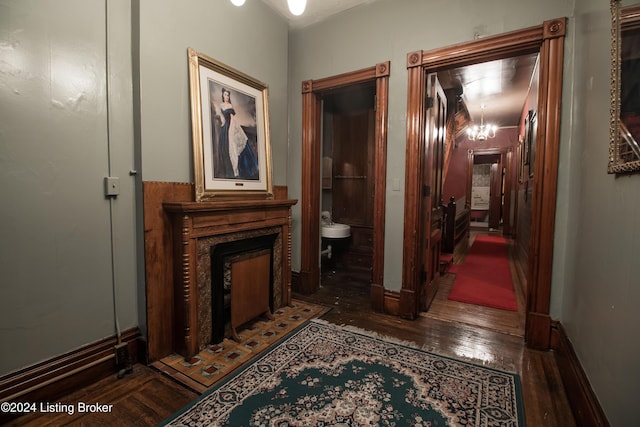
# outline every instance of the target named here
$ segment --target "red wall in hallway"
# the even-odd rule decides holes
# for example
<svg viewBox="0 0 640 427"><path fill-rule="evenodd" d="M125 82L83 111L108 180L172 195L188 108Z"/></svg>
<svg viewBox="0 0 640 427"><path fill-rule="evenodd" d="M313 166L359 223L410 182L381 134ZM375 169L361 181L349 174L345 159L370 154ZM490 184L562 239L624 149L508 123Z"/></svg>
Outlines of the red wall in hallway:
<svg viewBox="0 0 640 427"><path fill-rule="evenodd" d="M518 129L514 127L497 130L495 138L483 142L477 141L470 141L464 136L457 141L457 146L453 151L447 175L444 182L443 189L443 198L445 203L448 203L450 197L452 196L457 200L465 196L466 192L468 160L468 150L499 148L512 147L515 154L517 152L516 148L518 143Z"/></svg>

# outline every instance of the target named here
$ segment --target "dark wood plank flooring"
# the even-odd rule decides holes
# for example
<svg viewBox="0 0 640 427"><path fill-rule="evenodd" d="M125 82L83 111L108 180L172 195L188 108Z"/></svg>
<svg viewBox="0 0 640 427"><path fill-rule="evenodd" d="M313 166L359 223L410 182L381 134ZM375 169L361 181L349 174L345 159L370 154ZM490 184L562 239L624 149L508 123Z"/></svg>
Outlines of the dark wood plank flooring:
<svg viewBox="0 0 640 427"><path fill-rule="evenodd" d="M135 364L132 374L118 380L114 374L89 386L76 391L57 401L65 405L72 405L76 411L72 414L65 412L36 413L22 416L6 424L12 426L27 426L31 427L64 426L153 426L170 416L196 398L198 394L177 383L155 370L140 364ZM79 402L90 404L112 405L110 412L102 413L79 413L77 410ZM53 405L58 402L48 402Z"/></svg>
<svg viewBox="0 0 640 427"><path fill-rule="evenodd" d="M421 316L414 320L406 320L395 316L371 312L369 300L369 284L340 273L329 274L325 272L320 290L309 296L293 295L298 298L332 307L323 317L327 321L342 325L350 325L409 342L439 354L478 363L490 367L520 373L522 381L527 426L564 427L575 426L553 353L527 349L521 335L503 328L499 314L485 315L479 326L468 319L475 316L473 307L452 305L443 309L447 315ZM180 409L199 395L175 382L156 370L137 364L133 374L119 380L112 376L71 394L59 401L69 403L79 402L113 404L113 411L107 414L36 414L23 416L9 425L39 426L68 425L101 425L144 426L156 424Z"/></svg>

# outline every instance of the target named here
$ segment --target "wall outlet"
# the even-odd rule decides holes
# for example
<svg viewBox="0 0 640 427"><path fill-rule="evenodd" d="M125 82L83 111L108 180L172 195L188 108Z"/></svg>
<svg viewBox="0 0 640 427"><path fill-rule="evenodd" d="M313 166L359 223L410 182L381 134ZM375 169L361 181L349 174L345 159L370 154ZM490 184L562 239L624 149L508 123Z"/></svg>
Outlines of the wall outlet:
<svg viewBox="0 0 640 427"><path fill-rule="evenodd" d="M104 177L104 191L106 197L114 197L119 195L120 190L119 181L119 177Z"/></svg>

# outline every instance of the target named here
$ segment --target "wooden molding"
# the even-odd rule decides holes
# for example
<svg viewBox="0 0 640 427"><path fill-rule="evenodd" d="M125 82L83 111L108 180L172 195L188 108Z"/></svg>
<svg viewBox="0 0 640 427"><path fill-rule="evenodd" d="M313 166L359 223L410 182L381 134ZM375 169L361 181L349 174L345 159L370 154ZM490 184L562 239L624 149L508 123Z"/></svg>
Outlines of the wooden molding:
<svg viewBox="0 0 640 427"><path fill-rule="evenodd" d="M555 358L575 420L577 425L584 427L609 427L610 425L602 408L590 384L585 372L563 327L559 322L553 322L551 336L551 346L555 353Z"/></svg>
<svg viewBox="0 0 640 427"><path fill-rule="evenodd" d="M378 66L374 66L366 68L324 78L311 81L311 91L315 93L347 86L373 80L377 77Z"/></svg>
<svg viewBox="0 0 640 427"><path fill-rule="evenodd" d="M93 383L109 375L115 375L120 368L116 365L115 354L115 346L118 342L117 337L112 336L21 370L0 377L0 401L29 402L52 402L73 391ZM144 345L140 340L140 332L137 327L123 332L121 336L122 342L126 343L132 364L144 357L144 353L139 357L139 352L144 350ZM0 425L20 414L10 414L2 412L0 416Z"/></svg>
<svg viewBox="0 0 640 427"><path fill-rule="evenodd" d="M320 186L321 140L321 96L329 91L351 85L374 82L376 87L375 132L375 146L373 220L373 264L372 281L379 284L383 283L386 192L386 160L388 109L388 93L390 62L386 61L371 67L321 79L304 81L302 87L302 168L305 172L302 176L302 184L301 223L310 225L302 228L301 233L301 262L298 286L293 289L304 294L314 293L319 287L320 275L319 258L320 236Z"/></svg>
<svg viewBox="0 0 640 427"><path fill-rule="evenodd" d="M553 250L558 173L560 134L560 116L562 92L563 58L564 36L555 36L544 39L540 52L540 73L537 110L538 114L538 130L536 134L536 148L534 163L534 178L533 183L531 231L529 246L529 266L527 278L528 290L527 309L529 313L539 315L549 315L550 305ZM528 342L536 343L538 335L536 323L529 324L529 320L537 318L528 314L524 332ZM566 18L554 21L566 21ZM559 28L556 32L561 33Z"/></svg>
<svg viewBox="0 0 640 427"><path fill-rule="evenodd" d="M407 54L407 68L415 67L421 65L422 65L422 61L423 53L422 51L414 51L416 52L411 52Z"/></svg>
<svg viewBox="0 0 640 427"><path fill-rule="evenodd" d="M544 31L543 36L545 39L557 37L562 37L566 35L566 17L561 19L556 19L545 21L543 25L544 27Z"/></svg>
<svg viewBox="0 0 640 427"><path fill-rule="evenodd" d="M421 206L421 180L425 171L423 118L425 114L425 74L445 69L535 52L540 52L540 78L538 102L538 131L536 137L536 149L534 189L532 200L532 220L529 265L527 278L528 288L526 335L530 344L540 348L549 342L549 312L553 255L553 242L556 202L560 129L560 112L561 107L564 37L567 18L558 18L536 26L428 51L415 51L408 54L407 127L405 178L405 210L402 286L400 305L402 316L414 317L418 310L417 300L412 312L409 306L413 293L418 292L420 273L422 269L422 255L420 246L423 214Z"/></svg>
<svg viewBox="0 0 640 427"><path fill-rule="evenodd" d="M371 297L372 307L374 311L396 316L400 316L400 292L385 290L384 287L378 284L371 284Z"/></svg>
<svg viewBox="0 0 640 427"><path fill-rule="evenodd" d="M378 63L376 66L376 78L382 77L386 77L390 75L390 61L385 61L387 62Z"/></svg>
<svg viewBox="0 0 640 427"><path fill-rule="evenodd" d="M145 269L147 320L147 349L149 360L152 362L172 353L174 347L173 336L174 301L173 272L173 235L171 231L171 221L163 207L163 202L182 202L193 201L195 196L194 185L188 183L160 182L144 181L143 186Z"/></svg>
<svg viewBox="0 0 640 427"><path fill-rule="evenodd" d="M425 142L424 137L424 122L426 114L423 109L426 90L426 83L423 68L415 66L408 69L407 117L405 181L404 204L403 262L402 283L402 291L400 295L400 311L402 317L414 318L417 313L419 302L415 295L420 283L420 275L422 270L421 247L422 213L421 202L423 191L422 182L424 163Z"/></svg>
<svg viewBox="0 0 640 427"><path fill-rule="evenodd" d="M272 190L273 190L274 199L279 200L284 200L288 199L288 187L286 186L282 186L274 185Z"/></svg>
<svg viewBox="0 0 640 427"><path fill-rule="evenodd" d="M544 36L544 24L500 34L481 38L470 41L422 52L421 59L418 64L432 71L441 69L468 65L473 63L505 58L511 56L519 55L525 52L534 52L539 50Z"/></svg>
<svg viewBox="0 0 640 427"><path fill-rule="evenodd" d="M377 65L378 73L376 80L376 93L374 167L375 173L373 209L373 251L372 282L384 287L384 255L385 233L386 191L387 161L388 117L388 110L390 61ZM383 64L385 71L381 71Z"/></svg>

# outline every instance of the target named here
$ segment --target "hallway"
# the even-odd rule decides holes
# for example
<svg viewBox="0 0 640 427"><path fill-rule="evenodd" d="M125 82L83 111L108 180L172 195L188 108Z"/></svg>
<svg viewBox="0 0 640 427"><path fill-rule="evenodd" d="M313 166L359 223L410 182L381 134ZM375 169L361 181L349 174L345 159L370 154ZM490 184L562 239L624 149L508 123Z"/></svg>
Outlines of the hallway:
<svg viewBox="0 0 640 427"><path fill-rule="evenodd" d="M447 273L438 278L438 291L428 311L420 313L420 316L448 321L459 322L463 324L480 327L491 330L521 337L524 335L526 298L525 300L526 274L518 263L514 261L514 242L507 238L509 262L511 269L518 310L515 312L453 301L447 298L455 280L455 274ZM499 235L503 233L484 229L480 229L473 227L470 234L469 249L478 235ZM463 259L463 255L454 259L454 263L459 264Z"/></svg>

